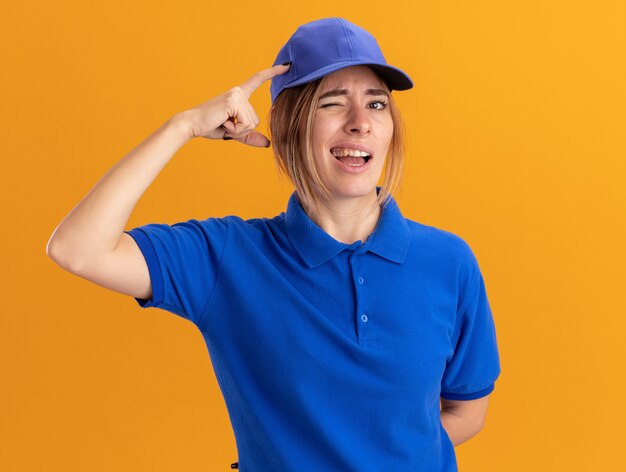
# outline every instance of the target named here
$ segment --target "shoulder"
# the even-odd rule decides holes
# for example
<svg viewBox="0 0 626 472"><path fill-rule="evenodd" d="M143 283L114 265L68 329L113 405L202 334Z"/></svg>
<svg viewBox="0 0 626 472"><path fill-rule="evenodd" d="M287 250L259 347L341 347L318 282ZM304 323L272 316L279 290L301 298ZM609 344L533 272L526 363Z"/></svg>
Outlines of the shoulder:
<svg viewBox="0 0 626 472"><path fill-rule="evenodd" d="M194 224L207 229L218 228L231 228L235 230L246 231L250 231L252 232L262 230L267 227L279 225L284 221L284 212L272 218L268 218L262 217L245 219L236 215L230 215L222 217L212 217L202 220L192 219L187 221L188 224Z"/></svg>
<svg viewBox="0 0 626 472"><path fill-rule="evenodd" d="M271 218L264 217L248 218L247 219L234 215L229 215L219 219L223 225L231 227L233 231L238 231L248 233L263 232L269 229L282 226L284 223L284 213L283 213Z"/></svg>
<svg viewBox="0 0 626 472"><path fill-rule="evenodd" d="M421 255L420 260L427 261L427 266L443 273L448 277L455 280L460 292L464 292L477 284L482 277L478 261L470 244L461 236L451 231L413 221L407 220L412 236L412 247L416 253Z"/></svg>
<svg viewBox="0 0 626 472"><path fill-rule="evenodd" d="M449 230L407 219L405 220L409 229L411 242L409 251L421 261L426 261L432 267L439 267L451 276L455 273L461 279L472 278L479 270L477 259L472 248L465 238L460 235Z"/></svg>
<svg viewBox="0 0 626 472"><path fill-rule="evenodd" d="M411 242L440 255L446 254L455 258L463 260L469 258L473 258L473 252L467 241L459 235L451 231L405 218L411 237Z"/></svg>
<svg viewBox="0 0 626 472"><path fill-rule="evenodd" d="M257 246L267 244L279 244L284 238L284 212L274 217L268 218L264 217L252 218L245 218L236 215L232 215L216 218L210 218L198 222L209 236L214 235L218 235L222 237L231 244L241 248L250 245Z"/></svg>

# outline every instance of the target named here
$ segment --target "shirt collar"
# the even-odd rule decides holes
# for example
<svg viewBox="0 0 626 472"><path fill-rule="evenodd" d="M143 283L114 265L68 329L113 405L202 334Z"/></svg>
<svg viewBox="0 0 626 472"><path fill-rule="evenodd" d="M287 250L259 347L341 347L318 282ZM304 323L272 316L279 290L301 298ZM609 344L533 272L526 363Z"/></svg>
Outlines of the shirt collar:
<svg viewBox="0 0 626 472"><path fill-rule="evenodd" d="M306 264L311 268L319 266L346 249L359 247L361 243L346 244L336 240L322 229L306 214L299 201L296 192L293 192L289 200L285 218L286 229L289 239L298 253ZM390 196L387 203L383 209L377 225L374 231L363 245L363 250L372 252L393 262L401 264L405 259L410 241L410 231L407 223L394 199Z"/></svg>

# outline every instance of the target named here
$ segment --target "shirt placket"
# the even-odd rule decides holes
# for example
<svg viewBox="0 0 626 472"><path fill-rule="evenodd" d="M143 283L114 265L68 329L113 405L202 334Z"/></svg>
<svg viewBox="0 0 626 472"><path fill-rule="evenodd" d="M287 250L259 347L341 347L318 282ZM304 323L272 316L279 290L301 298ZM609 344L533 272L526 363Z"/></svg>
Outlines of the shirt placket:
<svg viewBox="0 0 626 472"><path fill-rule="evenodd" d="M354 288L355 298L355 331L357 344L361 344L362 341L368 338L370 318L369 308L366 302L367 298L365 296L367 288L365 275L363 269L364 266L363 261L365 249L362 245L351 253L348 259Z"/></svg>

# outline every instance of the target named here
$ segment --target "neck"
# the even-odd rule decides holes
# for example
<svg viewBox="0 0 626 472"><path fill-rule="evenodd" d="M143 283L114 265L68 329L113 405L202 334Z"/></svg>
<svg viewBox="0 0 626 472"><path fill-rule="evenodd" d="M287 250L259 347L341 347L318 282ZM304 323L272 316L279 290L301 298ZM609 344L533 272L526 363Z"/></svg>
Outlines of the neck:
<svg viewBox="0 0 626 472"><path fill-rule="evenodd" d="M369 196L358 198L350 198L326 200L320 203L315 220L318 225L326 232L336 240L346 244L351 244L357 241L364 241L369 237L376 227L381 211L380 207L377 202L377 195L375 191Z"/></svg>

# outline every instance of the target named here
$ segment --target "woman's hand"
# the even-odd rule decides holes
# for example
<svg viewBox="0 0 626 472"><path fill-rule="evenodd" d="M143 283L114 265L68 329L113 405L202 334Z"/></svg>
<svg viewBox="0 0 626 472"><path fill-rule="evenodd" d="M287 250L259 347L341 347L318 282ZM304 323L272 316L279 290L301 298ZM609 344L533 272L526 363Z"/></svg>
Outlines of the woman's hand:
<svg viewBox="0 0 626 472"><path fill-rule="evenodd" d="M289 69L289 65L278 65L268 69L258 72L245 82L228 90L222 94L189 110L183 111L181 115L186 121L189 127L191 137L203 137L209 139L226 139L231 138L246 144L261 147L269 147L270 143L269 139L262 134L254 130L260 121L249 101L250 96L261 84L277 75L284 73Z"/></svg>

